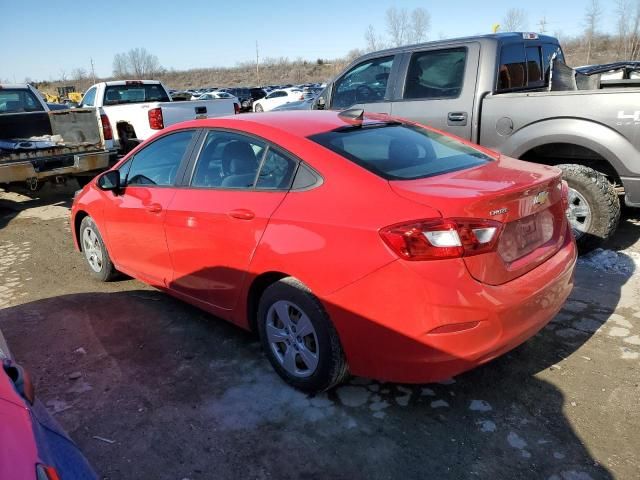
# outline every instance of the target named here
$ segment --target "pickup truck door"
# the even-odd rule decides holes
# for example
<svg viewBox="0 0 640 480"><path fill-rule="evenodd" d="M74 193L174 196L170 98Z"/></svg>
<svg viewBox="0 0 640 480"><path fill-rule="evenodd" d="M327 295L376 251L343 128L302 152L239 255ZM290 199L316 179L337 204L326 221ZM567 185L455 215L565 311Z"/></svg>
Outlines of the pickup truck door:
<svg viewBox="0 0 640 480"><path fill-rule="evenodd" d="M449 132L465 139L471 140L477 75L480 49L478 43L468 43L458 46L452 46L421 49L405 53L400 63L391 110L392 115L427 125Z"/></svg>
<svg viewBox="0 0 640 480"><path fill-rule="evenodd" d="M328 109L337 110L343 110L353 108L363 108L366 112L381 113L391 113L390 95L392 90L393 80L397 71L401 54L370 58L359 63L348 70L332 84Z"/></svg>

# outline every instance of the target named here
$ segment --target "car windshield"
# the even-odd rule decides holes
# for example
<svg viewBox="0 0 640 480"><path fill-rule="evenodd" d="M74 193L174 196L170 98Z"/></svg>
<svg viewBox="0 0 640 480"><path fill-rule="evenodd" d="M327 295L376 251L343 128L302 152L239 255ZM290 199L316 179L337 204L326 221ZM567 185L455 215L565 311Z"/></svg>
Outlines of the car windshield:
<svg viewBox="0 0 640 480"><path fill-rule="evenodd" d="M132 103L140 103L157 101L160 102L169 102L170 98L160 84L150 84L132 83L134 84L116 85L106 86L104 100L104 105L112 105Z"/></svg>
<svg viewBox="0 0 640 480"><path fill-rule="evenodd" d="M383 178L390 180L406 180L423 178L485 164L493 159L489 156L451 137L418 127L395 122L388 123L368 123L340 128L329 132L313 135L309 139L335 152Z"/></svg>

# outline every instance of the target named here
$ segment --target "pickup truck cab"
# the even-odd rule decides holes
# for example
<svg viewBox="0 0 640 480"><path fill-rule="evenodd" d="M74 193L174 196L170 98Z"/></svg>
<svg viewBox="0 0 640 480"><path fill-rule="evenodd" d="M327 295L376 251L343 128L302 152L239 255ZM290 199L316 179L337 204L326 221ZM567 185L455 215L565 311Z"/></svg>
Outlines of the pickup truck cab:
<svg viewBox="0 0 640 480"><path fill-rule="evenodd" d="M94 85L87 90L79 107L94 107L102 109L113 129L114 141L121 154L127 153L139 143L166 127L183 121L210 118L238 113L239 107L230 99L201 100L185 102L173 101L167 90L161 82L150 80L105 81Z"/></svg>
<svg viewBox="0 0 640 480"><path fill-rule="evenodd" d="M115 160L116 152L113 147L110 127L103 113L95 108L51 110L37 90L28 84L0 84L0 188L36 191L47 181L53 179L57 182L63 182L70 177L75 177L81 185L106 168Z"/></svg>
<svg viewBox="0 0 640 480"><path fill-rule="evenodd" d="M638 78L612 83L595 75L587 76L566 66L558 40L549 36L527 33L501 33L418 44L370 53L355 60L330 83L314 103L313 108L345 109L361 108L369 112L385 113L437 128L519 159L560 167L570 188L570 206L567 212L580 248L583 252L596 247L615 231L620 215L620 194L628 206L640 207L640 86Z"/></svg>

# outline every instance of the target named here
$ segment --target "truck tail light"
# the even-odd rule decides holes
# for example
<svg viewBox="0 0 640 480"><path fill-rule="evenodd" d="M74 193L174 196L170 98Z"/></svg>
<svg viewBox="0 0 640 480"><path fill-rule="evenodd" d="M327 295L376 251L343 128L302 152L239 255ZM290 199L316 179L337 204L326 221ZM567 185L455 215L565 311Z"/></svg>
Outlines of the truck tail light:
<svg viewBox="0 0 640 480"><path fill-rule="evenodd" d="M112 140L113 138L113 134L109 119L107 115L101 113L100 117L103 133L104 140Z"/></svg>
<svg viewBox="0 0 640 480"><path fill-rule="evenodd" d="M409 222L393 225L380 230L380 235L387 245L400 257L406 260L414 261L442 259L476 255L486 253L494 250L502 227L501 223L492 220L457 218L450 219L432 219Z"/></svg>
<svg viewBox="0 0 640 480"><path fill-rule="evenodd" d="M163 120L163 116L161 108L153 108L148 111L148 116L150 128L154 130L162 130L164 127Z"/></svg>
<svg viewBox="0 0 640 480"><path fill-rule="evenodd" d="M36 480L60 480L60 477L54 467L48 466L41 464L37 464L36 469Z"/></svg>

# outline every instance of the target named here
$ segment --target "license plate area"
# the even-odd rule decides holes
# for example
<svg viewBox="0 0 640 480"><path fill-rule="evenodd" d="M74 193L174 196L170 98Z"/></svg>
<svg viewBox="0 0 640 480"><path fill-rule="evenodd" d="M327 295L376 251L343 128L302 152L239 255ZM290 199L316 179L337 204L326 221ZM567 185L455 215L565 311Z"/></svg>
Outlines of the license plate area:
<svg viewBox="0 0 640 480"><path fill-rule="evenodd" d="M502 233L498 246L498 252L504 262L508 264L517 260L529 254L552 239L557 229L554 213L549 208L515 221L508 223Z"/></svg>

